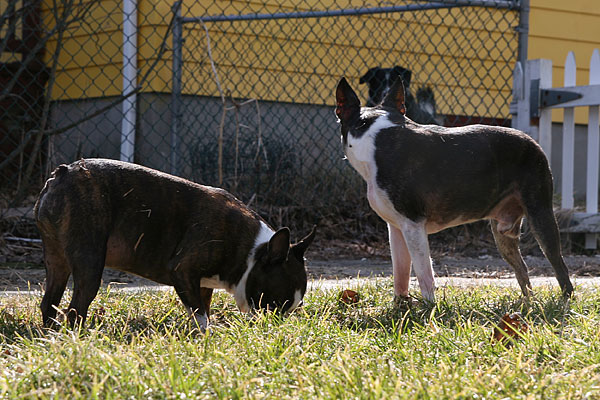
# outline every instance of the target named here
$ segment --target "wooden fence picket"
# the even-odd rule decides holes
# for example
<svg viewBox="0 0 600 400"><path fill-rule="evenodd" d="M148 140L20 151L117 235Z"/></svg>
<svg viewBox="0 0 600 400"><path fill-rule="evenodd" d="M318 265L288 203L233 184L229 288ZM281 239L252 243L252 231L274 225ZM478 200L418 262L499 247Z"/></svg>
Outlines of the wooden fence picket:
<svg viewBox="0 0 600 400"><path fill-rule="evenodd" d="M586 198L586 213L591 214L598 214L598 196L599 162L600 143L599 120L599 105L594 106L589 106L588 129L587 173ZM600 84L600 53L596 48L591 56L589 81L590 85L595 85ZM596 234L586 234L586 248L596 248Z"/></svg>
<svg viewBox="0 0 600 400"><path fill-rule="evenodd" d="M562 198L561 205L563 209L572 209L574 205L573 187L574 187L573 179L574 175L574 142L575 132L574 107L564 107L563 132L563 141L561 191ZM564 81L564 86L569 87L576 86L576 65L574 53L572 51L568 53L565 64Z"/></svg>
<svg viewBox="0 0 600 400"><path fill-rule="evenodd" d="M552 138L551 132L552 122L552 110L548 108L542 108L539 112L539 126L537 134L538 141L547 156L548 160L551 160ZM531 60L534 61L539 61L539 66L535 65L530 74L530 79L539 79L539 89L548 89L552 88L552 60L539 59L541 60Z"/></svg>

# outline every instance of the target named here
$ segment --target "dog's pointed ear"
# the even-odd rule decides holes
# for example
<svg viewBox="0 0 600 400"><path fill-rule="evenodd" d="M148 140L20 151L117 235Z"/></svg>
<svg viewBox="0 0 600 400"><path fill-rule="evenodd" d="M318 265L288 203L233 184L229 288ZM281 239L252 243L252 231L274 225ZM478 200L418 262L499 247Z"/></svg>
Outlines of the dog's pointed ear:
<svg viewBox="0 0 600 400"><path fill-rule="evenodd" d="M405 92L403 83L402 79L399 75L393 84L382 103L382 107L388 107L397 109L400 113L404 115L406 114L405 99Z"/></svg>
<svg viewBox="0 0 600 400"><path fill-rule="evenodd" d="M397 75L403 79L403 83L405 87L405 90L410 86L412 74L412 71L409 70L400 66L396 66L393 68L393 72Z"/></svg>
<svg viewBox="0 0 600 400"><path fill-rule="evenodd" d="M290 233L289 228L285 227L278 230L271 238L268 243L268 254L269 260L273 263L279 263L283 262L288 258L288 254L290 247Z"/></svg>
<svg viewBox="0 0 600 400"><path fill-rule="evenodd" d="M343 76L338 85L336 91L336 115L342 123L349 121L351 118L360 114L360 102L357 96L344 77Z"/></svg>
<svg viewBox="0 0 600 400"><path fill-rule="evenodd" d="M310 233L304 238L297 243L293 245L291 250L292 250L294 254L297 258L302 259L304 255L304 254L308 247L313 241L315 237L316 231L316 224L312 229Z"/></svg>

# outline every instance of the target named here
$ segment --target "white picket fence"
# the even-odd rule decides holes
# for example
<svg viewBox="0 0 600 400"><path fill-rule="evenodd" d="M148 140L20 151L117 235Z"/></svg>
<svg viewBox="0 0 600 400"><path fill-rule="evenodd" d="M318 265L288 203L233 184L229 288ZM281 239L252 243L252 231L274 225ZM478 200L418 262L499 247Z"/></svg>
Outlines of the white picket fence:
<svg viewBox="0 0 600 400"><path fill-rule="evenodd" d="M596 48L592 54L590 62L589 85L576 86L576 64L573 52L568 53L565 64L564 87L552 88L552 61L544 59L528 60L524 66L518 61L513 74L513 102L511 103L512 125L530 135L538 141L550 160L552 145L551 125L551 108L564 108L562 144L561 201L562 209L574 209L575 128L574 107L589 107L589 114L587 136L586 201L585 213L575 213L572 226L562 231L586 233L586 248L596 248L596 233L600 233L600 216L598 212L598 199L600 156L600 126L599 122L600 98L600 52Z"/></svg>

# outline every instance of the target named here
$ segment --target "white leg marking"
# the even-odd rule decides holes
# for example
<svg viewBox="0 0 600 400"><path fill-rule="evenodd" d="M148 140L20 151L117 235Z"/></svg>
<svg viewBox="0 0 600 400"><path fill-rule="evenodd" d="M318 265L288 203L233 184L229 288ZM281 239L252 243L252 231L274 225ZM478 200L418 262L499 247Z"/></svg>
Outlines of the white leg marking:
<svg viewBox="0 0 600 400"><path fill-rule="evenodd" d="M298 307L302 300L302 294L301 290L297 289L294 295L294 300L291 306L288 310L287 312L291 312L292 311L296 308Z"/></svg>
<svg viewBox="0 0 600 400"><path fill-rule="evenodd" d="M414 222L407 218L402 218L399 225L404 237L420 287L422 296L427 300L433 302L435 301L435 286L434 277L430 255L427 235L425 227L425 222Z"/></svg>
<svg viewBox="0 0 600 400"><path fill-rule="evenodd" d="M435 287L426 230L424 222L416 223L397 212L386 191L380 188L377 183L377 166L375 160L375 138L381 130L394 126L386 112L380 112L376 120L362 136L358 138L348 135L348 143L345 149L346 155L351 164L367 182L367 195L370 207L383 219L396 229L390 229L390 243L394 268L394 289L396 294L408 293L408 286L411 260L424 298L430 301L435 301L434 293Z"/></svg>
<svg viewBox="0 0 600 400"><path fill-rule="evenodd" d="M389 238L393 268L394 288L394 292L395 296L400 296L407 297L409 292L410 275L411 267L411 257L406 244L402 231L388 223Z"/></svg>

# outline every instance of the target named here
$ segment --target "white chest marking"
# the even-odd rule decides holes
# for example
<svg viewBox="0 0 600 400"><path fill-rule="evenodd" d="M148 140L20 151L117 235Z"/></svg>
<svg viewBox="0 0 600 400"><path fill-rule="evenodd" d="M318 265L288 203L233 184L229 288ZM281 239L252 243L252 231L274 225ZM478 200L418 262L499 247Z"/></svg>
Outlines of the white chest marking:
<svg viewBox="0 0 600 400"><path fill-rule="evenodd" d="M388 113L380 110L381 114L376 120L361 137L356 138L349 132L347 141L348 143L345 150L348 159L351 164L363 178L367 184L368 199L371 207L381 218L388 222L397 219L398 214L388 196L386 192L377 185L377 166L375 160L375 140L377 135L381 130L395 126L388 118Z"/></svg>
<svg viewBox="0 0 600 400"><path fill-rule="evenodd" d="M239 310L243 312L249 312L250 308L246 294L246 286L248 277L256 262L255 255L257 248L261 245L269 241L275 232L271 229L263 222L261 220L261 226L254 243L253 247L249 253L247 261L247 268L242 277L236 286L232 288L232 292Z"/></svg>
<svg viewBox="0 0 600 400"><path fill-rule="evenodd" d="M380 130L395 126L389 119L387 112L381 111L379 116L376 120L362 136L357 138L350 133L348 134L347 143L345 150L347 158L351 164L369 185L371 180L375 181L377 169L375 162L375 139Z"/></svg>
<svg viewBox="0 0 600 400"><path fill-rule="evenodd" d="M201 287L207 288L218 289L224 289L229 292L231 293L232 291L232 286L226 282L221 280L220 280L218 275L215 275L211 277L206 277L201 279Z"/></svg>

